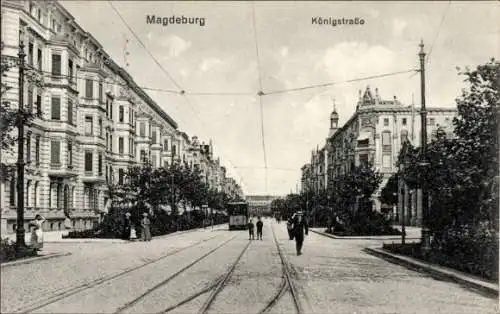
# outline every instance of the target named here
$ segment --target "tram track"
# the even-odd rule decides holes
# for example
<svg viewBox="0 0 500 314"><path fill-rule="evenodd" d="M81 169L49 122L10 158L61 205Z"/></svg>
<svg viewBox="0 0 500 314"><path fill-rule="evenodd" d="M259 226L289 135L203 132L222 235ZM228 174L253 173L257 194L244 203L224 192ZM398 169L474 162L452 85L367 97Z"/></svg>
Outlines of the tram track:
<svg viewBox="0 0 500 314"><path fill-rule="evenodd" d="M290 267L285 255L281 249L279 244L273 227L271 226L274 241L276 245L278 253L279 254L282 266L283 274L282 280L278 290L274 297L269 301L265 308L258 313L261 314L270 313L271 309L274 307L288 290L291 294L295 308L298 314L304 313L302 305L298 297L298 292L291 275Z"/></svg>
<svg viewBox="0 0 500 314"><path fill-rule="evenodd" d="M87 290L119 278L153 264L180 253L191 248L204 243L223 235L217 235L212 237L198 241L185 247L178 249L136 266L128 268L120 272L99 278L87 283L85 283L68 288L59 289L52 292L50 296L37 301L25 307L13 310L12 313L29 313L40 309L72 296L83 291Z"/></svg>
<svg viewBox="0 0 500 314"><path fill-rule="evenodd" d="M204 294L211 292L211 293L205 301L200 309L198 313L207 313L210 307L216 298L226 285L233 272L250 245L252 241L248 241L247 243L236 259L231 265L223 274L219 276L210 284L205 288L193 294L181 301L157 313L167 313L177 309L181 306L191 301Z"/></svg>
<svg viewBox="0 0 500 314"><path fill-rule="evenodd" d="M113 313L117 314L122 313L131 308L146 297L155 291L164 286L172 280L187 270L191 268L198 263L224 246L231 241L235 239L237 235L234 235L229 239L203 255L181 269L177 271L171 275L143 293L139 296L123 305L118 310ZM250 244L248 242L247 246Z"/></svg>

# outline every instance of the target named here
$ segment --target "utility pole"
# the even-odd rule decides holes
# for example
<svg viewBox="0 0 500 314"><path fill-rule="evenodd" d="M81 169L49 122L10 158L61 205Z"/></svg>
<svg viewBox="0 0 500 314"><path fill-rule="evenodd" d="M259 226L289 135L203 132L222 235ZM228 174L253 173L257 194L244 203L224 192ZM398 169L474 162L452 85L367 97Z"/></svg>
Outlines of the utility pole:
<svg viewBox="0 0 500 314"><path fill-rule="evenodd" d="M425 56L423 39L419 45L420 49L419 55L420 65L421 91L421 141L422 159L420 163L421 169L423 173L427 170L428 163L426 159L427 149L427 117L425 97ZM430 251L430 230L428 225L429 209L429 200L427 183L424 175L424 178L421 183L422 199L422 220L421 243L421 247L424 253Z"/></svg>
<svg viewBox="0 0 500 314"><path fill-rule="evenodd" d="M19 90L18 113L18 149L17 172L17 217L16 240L16 248L18 251L26 248L25 240L24 217L24 94L24 60L26 55L24 51L24 44L21 39L19 47L19 76L18 80Z"/></svg>

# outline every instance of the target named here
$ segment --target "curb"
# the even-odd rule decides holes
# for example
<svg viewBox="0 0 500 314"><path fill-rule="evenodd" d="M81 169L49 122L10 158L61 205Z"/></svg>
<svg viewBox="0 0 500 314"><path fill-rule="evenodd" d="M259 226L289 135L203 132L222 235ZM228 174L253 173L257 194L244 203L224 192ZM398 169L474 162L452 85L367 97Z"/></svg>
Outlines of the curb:
<svg viewBox="0 0 500 314"><path fill-rule="evenodd" d="M57 244L64 243L97 243L120 244L126 244L136 242L140 242L140 239L130 240L115 239L97 238L64 238L66 239L61 239L57 241L46 241L43 243L52 243L50 244L59 243ZM216 225L214 225L214 229L207 229L210 227L204 228L198 228L180 231L158 236L153 237L153 239L159 239L171 237L181 235L187 233L206 230L207 231L215 231L222 228L216 228Z"/></svg>
<svg viewBox="0 0 500 314"><path fill-rule="evenodd" d="M50 253L46 255L22 259L22 260L13 261L5 263L0 264L0 266L2 269L6 267L17 266L17 265L33 263L34 262L49 259L71 255L73 253L67 252L63 252L61 253Z"/></svg>
<svg viewBox="0 0 500 314"><path fill-rule="evenodd" d="M383 259L389 262L400 265L419 272L424 272L429 274L436 279L452 281L456 283L464 285L496 298L499 296L499 286L481 279L453 269L441 266L435 265L402 255L391 253L379 248L365 248L364 251L369 254Z"/></svg>
<svg viewBox="0 0 500 314"><path fill-rule="evenodd" d="M400 235L392 236L338 236L319 231L313 230L311 229L310 231L323 236L335 239L354 240L400 240L401 236ZM420 240L420 238L418 237L405 237L406 240Z"/></svg>

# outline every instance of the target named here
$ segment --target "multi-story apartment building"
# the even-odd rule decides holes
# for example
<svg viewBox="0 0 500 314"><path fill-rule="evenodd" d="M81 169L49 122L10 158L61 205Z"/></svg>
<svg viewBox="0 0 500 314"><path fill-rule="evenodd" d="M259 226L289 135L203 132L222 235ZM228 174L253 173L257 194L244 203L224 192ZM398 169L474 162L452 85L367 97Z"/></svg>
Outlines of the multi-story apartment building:
<svg viewBox="0 0 500 314"><path fill-rule="evenodd" d="M26 126L25 142L26 162L25 189L25 213L26 223L39 213L47 218L45 230L62 230L65 216L70 216L76 229L90 229L109 206L108 184L123 183L127 168L149 159L154 167L166 166L174 161L181 162L195 161L197 156L191 156L191 144L187 135L179 131L176 122L166 113L137 85L129 74L114 62L95 38L79 26L72 15L57 1L7 1L2 1L2 61L16 60L22 41L26 55L26 82L23 87L24 97L24 107L36 114L33 122ZM9 178L0 178L1 229L5 234L16 230L16 209L17 203L16 176ZM4 82L12 87L3 97L17 108L19 98L18 67L14 65L8 72ZM204 173L214 184L223 179L220 164L213 165L207 161L213 160L211 146L207 146L203 148ZM2 162L13 164L16 160L16 151L1 153ZM210 169L217 176L213 179Z"/></svg>
<svg viewBox="0 0 500 314"><path fill-rule="evenodd" d="M227 195L232 199L243 200L244 196L243 192L241 188L235 180L234 178L228 177L225 179L224 186L224 190Z"/></svg>
<svg viewBox="0 0 500 314"><path fill-rule="evenodd" d="M327 143L324 148L327 152L327 171L326 186L328 187L332 185L336 177L349 171L356 165L373 163L374 168L383 175L383 180L379 188L372 197L374 209L380 211L384 206L380 203L378 196L392 174L397 171L396 163L403 142L408 140L415 146L420 146L420 137L421 123L419 111L414 105L404 105L395 97L391 100L382 100L377 88L374 95L368 86L363 94L360 90L355 112L351 117L342 127L338 128L338 116L334 109L331 115L331 123ZM434 138L439 129L452 137L453 132L452 121L457 109L429 107L427 117L428 136L429 142ZM303 182L310 182L309 186L319 186L322 180L321 169L324 165L318 157L311 159L309 166L303 167ZM404 204L414 204L414 225L419 223L419 193L407 191L407 194L414 194L413 199L409 200ZM320 179L315 178L319 175Z"/></svg>

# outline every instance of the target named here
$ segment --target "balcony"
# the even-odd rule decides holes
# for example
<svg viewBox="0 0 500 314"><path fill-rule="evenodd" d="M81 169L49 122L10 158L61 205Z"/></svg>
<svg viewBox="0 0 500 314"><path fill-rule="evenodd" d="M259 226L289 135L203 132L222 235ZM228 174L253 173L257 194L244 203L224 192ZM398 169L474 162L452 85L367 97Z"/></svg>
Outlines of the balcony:
<svg viewBox="0 0 500 314"><path fill-rule="evenodd" d="M84 171L83 175L81 176L82 182L89 183L105 183L106 181L106 177L105 179L104 173L98 173L97 170L92 170L94 171Z"/></svg>
<svg viewBox="0 0 500 314"><path fill-rule="evenodd" d="M73 165L68 165L65 163L53 163L51 162L49 166L48 173L49 177L64 178L73 177L78 175L78 173L76 169Z"/></svg>

